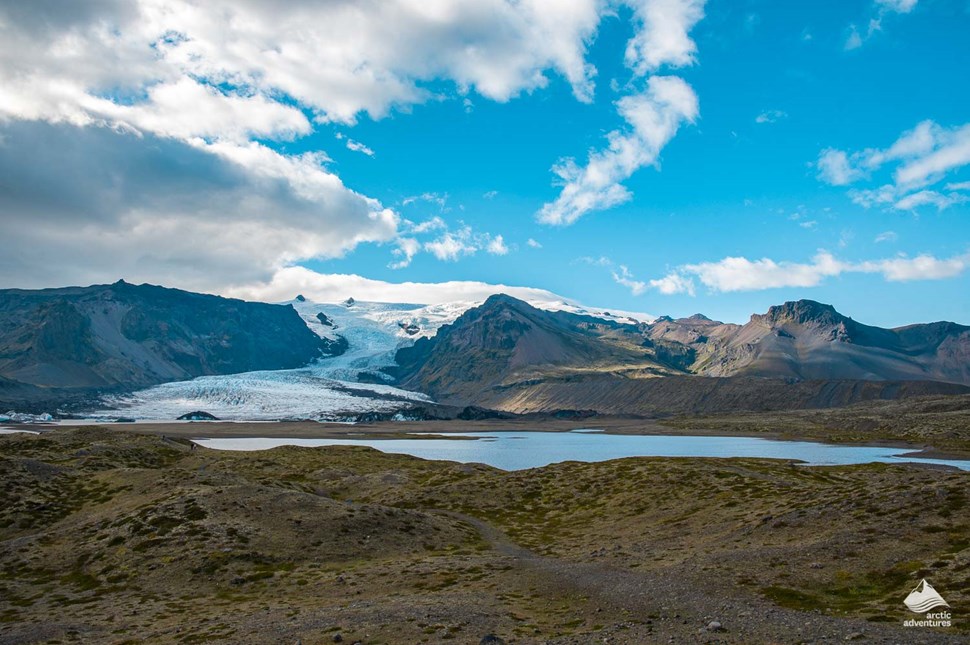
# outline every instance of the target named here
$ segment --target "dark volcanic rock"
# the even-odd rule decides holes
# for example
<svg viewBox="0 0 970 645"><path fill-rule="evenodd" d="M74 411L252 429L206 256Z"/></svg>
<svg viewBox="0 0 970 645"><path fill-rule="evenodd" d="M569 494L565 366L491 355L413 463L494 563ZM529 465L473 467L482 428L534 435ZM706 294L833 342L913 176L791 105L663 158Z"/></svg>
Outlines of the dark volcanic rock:
<svg viewBox="0 0 970 645"><path fill-rule="evenodd" d="M404 387L428 393L439 401L454 406L470 405L519 413L553 413L559 409L593 410L597 413L646 415L752 410L758 411L836 407L862 401L969 392L970 380L970 327L944 322L890 329L866 326L838 313L832 306L805 300L782 304L742 325L721 323L700 315L679 319L661 318L648 325L627 325L561 312L542 311L509 296L499 295L464 313L453 324L442 326L433 338L423 338L396 353L397 367L388 371Z"/></svg>
<svg viewBox="0 0 970 645"><path fill-rule="evenodd" d="M331 319L322 312L316 314L317 320L323 325L331 327L336 327L332 319Z"/></svg>
<svg viewBox="0 0 970 645"><path fill-rule="evenodd" d="M479 641L479 645L505 645L506 641L493 634L487 634Z"/></svg>
<svg viewBox="0 0 970 645"><path fill-rule="evenodd" d="M469 421L475 420L496 419L506 419L511 417L510 413L474 406L465 406L456 416L457 419Z"/></svg>
<svg viewBox="0 0 970 645"><path fill-rule="evenodd" d="M177 420L199 421L216 421L220 419L210 413L203 411L194 411L182 415L177 418Z"/></svg>
<svg viewBox="0 0 970 645"><path fill-rule="evenodd" d="M206 375L302 367L320 356L343 352L346 343L325 340L313 333L292 307L230 299L147 285L133 285L120 281L116 284L30 291L14 289L0 291L0 385L0 400L6 402L29 401L44 397L50 400L66 400L80 392L122 390Z"/></svg>
<svg viewBox="0 0 970 645"><path fill-rule="evenodd" d="M336 339L321 338L321 341L324 349L323 353L329 356L338 356L344 354L349 347L348 341L342 336L337 335Z"/></svg>

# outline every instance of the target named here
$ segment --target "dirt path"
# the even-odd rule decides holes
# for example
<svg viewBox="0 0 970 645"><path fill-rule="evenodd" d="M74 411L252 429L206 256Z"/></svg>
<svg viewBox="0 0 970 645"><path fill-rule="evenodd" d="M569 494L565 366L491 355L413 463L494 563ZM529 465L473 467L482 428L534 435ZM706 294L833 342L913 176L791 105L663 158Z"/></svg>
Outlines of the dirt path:
<svg viewBox="0 0 970 645"><path fill-rule="evenodd" d="M732 643L809 643L817 641L856 641L868 643L912 643L929 644L967 643L965 636L944 634L930 629L906 628L896 624L884 624L781 608L712 574L708 575L689 564L657 571L633 571L596 563L580 563L540 555L516 544L494 525L465 514L444 510L436 512L473 525L495 551L512 559L515 568L533 580L544 591L554 594L566 593L586 598L591 606L613 615L619 614L628 617L623 630L606 637L615 643L665 642ZM548 642L561 643L588 642L580 637L562 637ZM714 620L722 625L721 629L708 628Z"/></svg>

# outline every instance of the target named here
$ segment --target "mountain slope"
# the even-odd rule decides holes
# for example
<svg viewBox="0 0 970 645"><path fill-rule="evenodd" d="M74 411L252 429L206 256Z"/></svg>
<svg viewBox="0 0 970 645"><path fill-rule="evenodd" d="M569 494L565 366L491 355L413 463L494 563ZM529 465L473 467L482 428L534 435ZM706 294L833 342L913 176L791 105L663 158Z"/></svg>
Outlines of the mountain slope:
<svg viewBox="0 0 970 645"><path fill-rule="evenodd" d="M838 406L864 400L970 391L967 354L970 349L970 328L944 322L889 330L858 324L827 305L807 301L789 302L754 317L745 325L723 324L698 315L678 320L663 317L650 324L626 325L562 313L540 311L508 296L495 296L430 337L398 351L396 374L402 387L422 391L449 403L470 403L517 412L536 412L566 408L640 414L726 410L759 410Z"/></svg>
<svg viewBox="0 0 970 645"><path fill-rule="evenodd" d="M696 317L678 320L660 319L643 329L650 339L678 342L686 346L695 358L684 367L695 374L711 376L747 376L802 379L929 380L970 384L970 327L944 322L908 326L896 329L885 329L861 324L837 312L833 307L806 299L772 307L763 315L756 314L743 326L719 323Z"/></svg>
<svg viewBox="0 0 970 645"><path fill-rule="evenodd" d="M438 397L474 400L485 390L553 376L560 378L578 377L585 373L635 373L652 376L678 373L675 369L657 360L654 354L646 349L636 327L598 318L559 311L544 311L506 295L494 295L479 307L468 310L452 324L442 326L434 337L418 339L413 346L400 349L396 355L398 368L393 372L403 387L422 391Z"/></svg>
<svg viewBox="0 0 970 645"><path fill-rule="evenodd" d="M242 301L147 285L133 285L122 282L82 288L0 291L0 376L8 392L30 393L27 398L58 394L68 390L124 389L205 375L299 367L336 349L331 342L312 333L292 307Z"/></svg>

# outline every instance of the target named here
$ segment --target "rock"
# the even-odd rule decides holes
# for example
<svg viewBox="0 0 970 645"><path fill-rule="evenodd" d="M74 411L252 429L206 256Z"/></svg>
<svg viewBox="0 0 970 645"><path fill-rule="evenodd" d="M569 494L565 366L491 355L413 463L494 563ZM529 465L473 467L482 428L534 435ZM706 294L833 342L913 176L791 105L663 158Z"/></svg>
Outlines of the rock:
<svg viewBox="0 0 970 645"><path fill-rule="evenodd" d="M305 302L306 300L306 298L301 294L300 294L296 296L295 300L299 302Z"/></svg>
<svg viewBox="0 0 970 645"><path fill-rule="evenodd" d="M398 322L399 327L408 335L412 336L418 334L421 330L419 326L413 323Z"/></svg>
<svg viewBox="0 0 970 645"><path fill-rule="evenodd" d="M338 632L332 637L332 641L335 643L339 643L343 642L343 638L341 634Z"/></svg>
<svg viewBox="0 0 970 645"><path fill-rule="evenodd" d="M487 634L480 640L479 645L505 645L505 641L497 636L493 634Z"/></svg>
<svg viewBox="0 0 970 645"><path fill-rule="evenodd" d="M119 417L114 420L114 423L134 423L137 421L133 418L125 417Z"/></svg>
<svg viewBox="0 0 970 645"><path fill-rule="evenodd" d="M182 415L177 418L177 420L202 421L219 421L218 417L204 411L194 411Z"/></svg>
<svg viewBox="0 0 970 645"><path fill-rule="evenodd" d="M237 577L234 577L230 580L230 584L234 586L239 586L245 584L246 581L244 577L239 576L235 576Z"/></svg>
<svg viewBox="0 0 970 645"><path fill-rule="evenodd" d="M347 307L351 307L356 304L356 302L354 298L350 297L351 298L346 299L343 304Z"/></svg>
<svg viewBox="0 0 970 645"><path fill-rule="evenodd" d="M845 641L856 640L864 638L864 632L854 632L849 634L845 637Z"/></svg>
<svg viewBox="0 0 970 645"><path fill-rule="evenodd" d="M317 320L323 325L331 327L335 327L335 325L331 319L326 315L322 312L316 314Z"/></svg>
<svg viewBox="0 0 970 645"><path fill-rule="evenodd" d="M708 623L705 629L710 632L718 632L723 631L723 627L721 623L717 620L713 620Z"/></svg>
<svg viewBox="0 0 970 645"><path fill-rule="evenodd" d="M511 415L500 411L488 409L476 406L467 406L460 411L457 415L457 419L470 421L473 420L496 419L508 418Z"/></svg>

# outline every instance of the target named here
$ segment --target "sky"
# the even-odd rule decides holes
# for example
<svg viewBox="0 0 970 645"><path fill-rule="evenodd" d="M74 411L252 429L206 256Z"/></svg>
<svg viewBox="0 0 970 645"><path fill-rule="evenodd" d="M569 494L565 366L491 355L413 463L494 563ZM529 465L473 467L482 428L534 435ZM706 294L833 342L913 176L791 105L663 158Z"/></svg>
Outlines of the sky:
<svg viewBox="0 0 970 645"><path fill-rule="evenodd" d="M498 290L536 298L560 297L593 306L677 316L699 313L734 323L789 299L825 301L860 322L888 326L939 320L970 321L970 0L829 0L778 2L751 0L302 0L93 0L86 2L0 0L0 287L35 288L129 280L269 301L287 300L299 293L316 300L383 299L417 302L478 299Z"/></svg>

